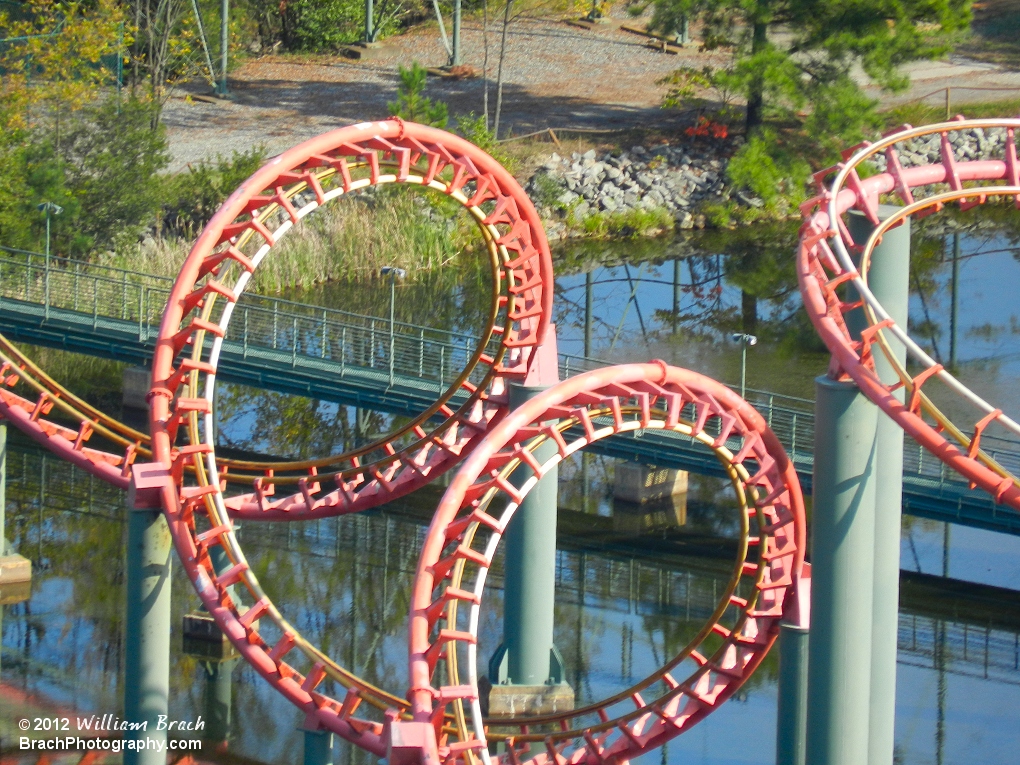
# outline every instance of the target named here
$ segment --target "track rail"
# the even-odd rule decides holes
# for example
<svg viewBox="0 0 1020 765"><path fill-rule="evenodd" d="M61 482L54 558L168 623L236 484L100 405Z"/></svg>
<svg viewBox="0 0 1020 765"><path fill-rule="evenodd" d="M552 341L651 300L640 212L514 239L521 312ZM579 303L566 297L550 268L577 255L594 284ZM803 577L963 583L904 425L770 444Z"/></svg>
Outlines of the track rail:
<svg viewBox="0 0 1020 765"><path fill-rule="evenodd" d="M527 753L535 763L623 762L651 750L690 728L725 701L754 671L771 646L790 594L799 578L805 550L804 506L794 467L761 416L730 389L701 375L657 362L604 368L563 381L517 409L497 425L465 460L441 501L426 538L415 578L409 626L411 698L414 721L436 726L439 760L448 763L478 759L490 765L489 743L501 740L507 748L499 761L514 764ZM551 467L600 438L644 429L670 429L706 446L727 469L736 495L743 535L731 578L711 618L692 641L658 671L609 699L561 714L482 720L477 667L479 613L487 574L504 531L521 501ZM534 455L535 447L551 439L558 452L541 465ZM458 722L458 740L452 742L440 727L452 715ZM447 682L437 684L437 667L445 661ZM735 454L724 446L733 437L742 444ZM519 490L508 480L513 473L525 479ZM579 425L580 435L567 442L568 429ZM467 666L467 680L462 682L458 667Z"/></svg>
<svg viewBox="0 0 1020 765"><path fill-rule="evenodd" d="M149 397L153 463L134 466L136 488L151 474L180 559L204 604L239 652L276 690L306 713L306 725L330 730L379 756L385 752L381 711L389 709L399 716L407 702L360 679L310 644L282 614L261 585L238 542L230 515L267 520L296 520L357 511L410 492L458 462L506 412L505 379L524 379L548 326L553 292L549 251L534 208L513 178L484 152L460 138L432 128L391 120L342 128L301 144L269 162L224 203L197 241L173 287L160 328ZM212 408L217 362L233 308L257 267L277 242L314 209L356 189L385 183L417 184L448 195L465 206L480 228L494 272L490 328L480 341L471 363L434 406L385 440L349 454L289 466L306 469L305 477L275 476L271 469L256 477L254 493L227 498L215 450ZM225 549L231 568L216 572L208 550L217 545ZM276 484L297 484L298 493L274 500ZM468 392L467 402L456 411L445 405L460 389ZM467 379L475 365L487 368L481 385L472 385ZM421 425L438 412L447 420L429 433ZM499 350L490 357L484 352L491 336L500 338ZM344 691L342 697L330 695L330 682Z"/></svg>
<svg viewBox="0 0 1020 765"><path fill-rule="evenodd" d="M956 201L964 210L1000 196L1015 198L1020 205L1020 173L1015 134L1019 119L958 120L916 128L905 126L874 143L865 143L844 153L846 161L816 175L822 193L801 207L805 217L797 254L798 277L803 301L813 324L833 356L832 377L847 376L917 442L970 482L991 494L995 500L1020 511L1020 478L980 450L982 435L999 430L1013 437L1020 434L1020 425L965 386L910 338L905 328L897 326L867 286L867 270L873 250L883 233L909 216L922 217ZM981 131L982 144L988 130L1003 134L1001 158L966 159L956 147L950 135L963 131ZM941 163L904 167L899 150L908 142L925 139L937 136ZM973 413L971 421L954 422L934 404L922 387L935 381ZM861 211L877 227L868 242L855 242L843 218L852 208ZM900 382L886 385L875 372L873 354L876 343L896 371ZM850 336L844 315L862 305L869 324L858 340ZM905 207L886 222L879 222L878 201L885 194L897 194ZM887 171L861 180L857 169L882 154ZM853 284L862 302L849 303L840 296L841 286ZM915 373L898 362L894 349L904 348ZM901 387L907 393L903 403L895 394ZM833 174L835 179L826 187L822 181ZM861 256L856 264L851 253Z"/></svg>

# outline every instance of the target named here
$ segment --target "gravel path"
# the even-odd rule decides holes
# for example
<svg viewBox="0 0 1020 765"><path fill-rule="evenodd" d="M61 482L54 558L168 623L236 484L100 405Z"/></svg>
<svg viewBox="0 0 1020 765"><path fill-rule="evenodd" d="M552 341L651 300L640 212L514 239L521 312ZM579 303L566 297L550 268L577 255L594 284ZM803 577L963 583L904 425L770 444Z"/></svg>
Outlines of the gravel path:
<svg viewBox="0 0 1020 765"><path fill-rule="evenodd" d="M247 63L231 77L232 102L215 104L177 98L170 101L165 110L175 171L193 162L262 144L272 154L335 127L387 116L387 103L396 97L397 66L418 62L431 67L446 64L446 54L434 24L387 40L380 56L367 63L338 59L312 64L267 57ZM556 20L519 20L510 26L504 70L504 102L501 132L519 134L548 127L612 128L642 126L667 130L680 123L678 113L658 108L665 88L655 82L680 66L722 66L727 54L686 49L674 56L649 47L647 38L619 29L621 23L635 22L621 17L587 31ZM1020 73L954 56L945 62L919 62L906 67L913 80L909 91L891 97L869 87L885 103L899 103L951 85L954 102L1002 99L1020 94ZM430 78L427 95L447 101L452 115L482 111L484 81ZM462 32L463 60L480 71L485 57L481 24L468 22ZM489 23L489 77L494 80L499 47L498 22ZM979 87L1006 87L1012 90L967 90ZM494 87L490 87L490 115L495 101Z"/></svg>
<svg viewBox="0 0 1020 765"><path fill-rule="evenodd" d="M174 170L207 157L264 144L272 154L333 127L387 116L387 103L396 97L397 64L410 65L414 60L431 67L446 64L446 54L436 28L421 28L387 41L383 55L368 63L337 61L320 64L301 64L268 57L247 63L231 77L232 102L220 105L174 98L165 108L165 121L169 128ZM646 38L619 30L619 18L589 31L551 20L521 20L511 25L504 68L504 101L501 134L510 129L516 134L549 127L588 127L611 128L647 125L665 129L677 121L676 115L658 108L665 88L655 82L681 65L703 66L721 64L720 54L686 50L675 56L648 48ZM456 80L430 78L427 95L447 101L452 114L482 111L484 85L482 79ZM466 24L462 33L463 61L480 70L485 56L481 24ZM499 40L495 32L490 32L490 79L494 80ZM495 103L495 89L490 84L490 111Z"/></svg>

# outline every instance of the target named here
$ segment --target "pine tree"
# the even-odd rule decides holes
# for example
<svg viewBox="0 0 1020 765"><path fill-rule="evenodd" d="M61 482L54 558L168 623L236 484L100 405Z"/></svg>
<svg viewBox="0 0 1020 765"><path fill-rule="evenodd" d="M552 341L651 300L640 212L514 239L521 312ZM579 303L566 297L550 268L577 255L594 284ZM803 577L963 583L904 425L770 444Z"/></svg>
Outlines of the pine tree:
<svg viewBox="0 0 1020 765"><path fill-rule="evenodd" d="M742 94L746 100L745 128L749 138L762 129L767 111L785 117L807 112L805 128L813 135L839 143L857 139L874 120L875 106L853 75L858 67L883 89L895 91L904 89L909 81L898 67L910 61L939 57L948 50L954 36L968 27L970 19L970 0L654 0L654 13L650 27L665 33L676 33L684 18L701 18L705 47L733 46L734 62L731 69L716 74L722 84Z"/></svg>

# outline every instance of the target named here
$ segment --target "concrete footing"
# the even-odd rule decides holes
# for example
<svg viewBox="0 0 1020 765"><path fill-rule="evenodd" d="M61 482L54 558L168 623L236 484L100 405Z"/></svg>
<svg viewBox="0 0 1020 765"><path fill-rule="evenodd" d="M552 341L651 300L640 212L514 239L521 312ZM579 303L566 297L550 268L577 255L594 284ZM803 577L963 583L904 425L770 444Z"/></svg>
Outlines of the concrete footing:
<svg viewBox="0 0 1020 765"><path fill-rule="evenodd" d="M573 710L575 701L574 690L568 683L540 685L497 685L489 687L487 699L487 715L494 717L508 717L520 715L532 715L558 713Z"/></svg>
<svg viewBox="0 0 1020 765"><path fill-rule="evenodd" d="M17 553L13 553L0 557L0 587L31 581L32 573L31 561Z"/></svg>
<svg viewBox="0 0 1020 765"><path fill-rule="evenodd" d="M393 51L382 43L376 42L369 43L361 42L347 47L342 50L342 55L350 59L365 61L369 61L381 58L390 55Z"/></svg>

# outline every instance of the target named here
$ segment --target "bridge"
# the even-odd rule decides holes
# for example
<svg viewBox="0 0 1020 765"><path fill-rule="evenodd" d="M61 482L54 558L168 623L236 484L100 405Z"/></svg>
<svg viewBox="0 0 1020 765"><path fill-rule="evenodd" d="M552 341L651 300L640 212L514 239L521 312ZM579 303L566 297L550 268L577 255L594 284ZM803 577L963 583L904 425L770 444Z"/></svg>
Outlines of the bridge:
<svg viewBox="0 0 1020 765"><path fill-rule="evenodd" d="M465 367L479 341L469 333L433 328L247 293L240 300L224 344L219 370L221 380L380 411L399 416L414 416L426 409ZM139 365L148 365L154 350L159 320L173 281L169 278L20 251L6 251L0 258L0 332L16 341L79 352ZM1020 516L981 491L973 490L942 462L908 439L904 448L904 511L917 516L1011 534L1020 534ZM659 431L616 436L593 445L589 450L612 457L724 477L724 469L709 451L674 433ZM805 491L810 491L813 465L814 415L812 400L749 389L746 397L763 414L793 460ZM1020 444L986 437L981 447L1006 468L1020 471ZM611 363L603 360L560 353L561 378Z"/></svg>

